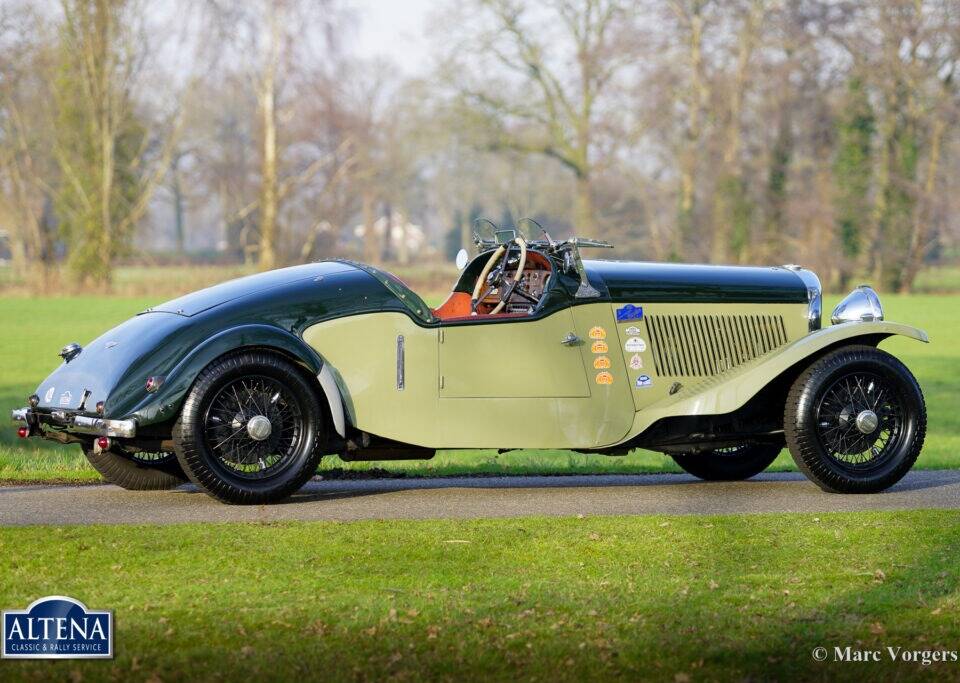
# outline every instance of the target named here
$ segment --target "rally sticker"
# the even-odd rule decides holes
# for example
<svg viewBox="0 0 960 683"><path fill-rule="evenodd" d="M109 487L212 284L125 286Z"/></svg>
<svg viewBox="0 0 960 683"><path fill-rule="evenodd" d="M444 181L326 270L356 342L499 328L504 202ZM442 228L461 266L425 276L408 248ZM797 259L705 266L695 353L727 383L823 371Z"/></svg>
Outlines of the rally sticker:
<svg viewBox="0 0 960 683"><path fill-rule="evenodd" d="M59 401L59 406L69 406L72 399L72 393L68 390L61 394Z"/></svg>
<svg viewBox="0 0 960 683"><path fill-rule="evenodd" d="M54 397L55 391L55 387L50 386L44 396L44 400L46 403L50 403Z"/></svg>
<svg viewBox="0 0 960 683"><path fill-rule="evenodd" d="M611 362L608 356L598 356L594 361L594 369L600 370L607 369L611 368Z"/></svg>
<svg viewBox="0 0 960 683"><path fill-rule="evenodd" d="M631 352L642 352L646 350L647 346L645 341L639 337L630 337L625 344L626 351Z"/></svg>
<svg viewBox="0 0 960 683"><path fill-rule="evenodd" d="M638 336L641 331L638 327L634 326L629 326L631 327L626 328L625 333L628 336Z"/></svg>
<svg viewBox="0 0 960 683"><path fill-rule="evenodd" d="M596 383L599 385L609 385L613 383L613 375L609 372L603 371L596 374Z"/></svg>
<svg viewBox="0 0 960 683"><path fill-rule="evenodd" d="M599 326L595 326L590 329L589 334L589 338L596 340L602 340L606 338L606 332L604 328Z"/></svg>
<svg viewBox="0 0 960 683"><path fill-rule="evenodd" d="M609 349L608 345L605 341L599 340L593 343L591 347L592 353L597 354L604 354L608 353Z"/></svg>
<svg viewBox="0 0 960 683"><path fill-rule="evenodd" d="M652 385L652 381L650 377L646 375L641 375L637 377L635 384L637 388L644 388L648 387Z"/></svg>
<svg viewBox="0 0 960 683"><path fill-rule="evenodd" d="M643 310L641 306L637 306L630 304L628 304L616 310L616 318L618 322L622 322L632 320L641 320L643 317Z"/></svg>
<svg viewBox="0 0 960 683"><path fill-rule="evenodd" d="M642 358L639 353L635 353L630 359L629 363L629 367L634 370L641 369L643 366Z"/></svg>

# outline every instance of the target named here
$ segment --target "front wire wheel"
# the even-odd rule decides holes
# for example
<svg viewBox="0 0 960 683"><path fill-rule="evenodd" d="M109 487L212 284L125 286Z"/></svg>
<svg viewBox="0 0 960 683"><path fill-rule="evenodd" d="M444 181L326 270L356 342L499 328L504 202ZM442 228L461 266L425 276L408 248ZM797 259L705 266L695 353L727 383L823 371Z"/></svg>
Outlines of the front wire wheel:
<svg viewBox="0 0 960 683"><path fill-rule="evenodd" d="M179 462L190 479L208 494L228 503L253 504L272 502L289 496L314 475L320 456L318 446L322 438L321 412L313 389L299 369L280 357L265 352L244 352L215 361L199 375L186 400L173 430L175 448Z"/></svg>
<svg viewBox="0 0 960 683"><path fill-rule="evenodd" d="M926 429L926 413L923 395L915 378L901 362L890 354L870 346L849 346L829 353L812 364L795 381L787 397L784 428L787 444L799 469L826 492L868 493L882 491L899 481L911 468L922 450Z"/></svg>

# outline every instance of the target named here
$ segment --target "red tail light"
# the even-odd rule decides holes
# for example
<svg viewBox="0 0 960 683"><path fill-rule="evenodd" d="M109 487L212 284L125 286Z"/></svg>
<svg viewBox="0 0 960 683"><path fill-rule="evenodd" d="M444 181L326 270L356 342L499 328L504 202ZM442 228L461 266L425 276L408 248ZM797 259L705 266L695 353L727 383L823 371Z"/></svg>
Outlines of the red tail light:
<svg viewBox="0 0 960 683"><path fill-rule="evenodd" d="M97 438L97 445L101 451L105 451L109 449L111 444L111 440L108 437L102 436Z"/></svg>
<svg viewBox="0 0 960 683"><path fill-rule="evenodd" d="M22 438L26 438L30 436L30 431L29 427L25 426L20 426L17 431L18 437Z"/></svg>

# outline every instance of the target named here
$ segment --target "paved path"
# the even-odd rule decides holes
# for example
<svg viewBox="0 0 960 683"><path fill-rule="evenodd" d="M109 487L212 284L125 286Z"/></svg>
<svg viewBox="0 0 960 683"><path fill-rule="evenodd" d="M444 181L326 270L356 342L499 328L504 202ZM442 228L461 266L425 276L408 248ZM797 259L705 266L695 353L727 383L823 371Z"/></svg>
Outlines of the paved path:
<svg viewBox="0 0 960 683"><path fill-rule="evenodd" d="M896 486L881 495L835 495L825 494L798 474L764 474L743 483L704 483L686 475L628 475L365 480L353 481L313 481L288 501L268 506L245 507L222 505L189 485L169 492L129 492L110 485L84 486L22 486L0 487L0 525L67 524L131 524L245 521L476 518L527 516L762 513L767 512L812 512L938 508L960 508L960 470L912 472Z"/></svg>

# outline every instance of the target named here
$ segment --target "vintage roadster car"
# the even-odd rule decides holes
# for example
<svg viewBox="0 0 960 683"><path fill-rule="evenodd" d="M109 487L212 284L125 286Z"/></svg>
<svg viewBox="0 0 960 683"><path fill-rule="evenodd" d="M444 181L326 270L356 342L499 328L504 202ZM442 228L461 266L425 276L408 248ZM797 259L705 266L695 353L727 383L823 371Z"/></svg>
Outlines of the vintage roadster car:
<svg viewBox="0 0 960 683"><path fill-rule="evenodd" d="M433 309L392 274L358 262L330 260L271 271L227 282L148 309L84 346L71 342L61 351L63 362L13 414L21 435L79 444L104 479L129 489L169 489L189 480L225 503L263 503L289 496L314 475L321 455L335 453L347 461L431 458L437 449L565 449L617 456L639 447L668 453L686 471L707 480L743 479L765 470L786 444L800 469L824 491L877 492L897 482L915 462L924 441L926 418L922 392L908 368L877 345L892 334L927 342L924 331L885 321L876 292L860 285L833 312L830 326L821 325L821 286L815 274L798 266L735 267L582 260L581 249L609 245L584 239L523 238L514 230L499 230L493 239L477 239L479 255L457 259L462 271L447 301Z"/></svg>

